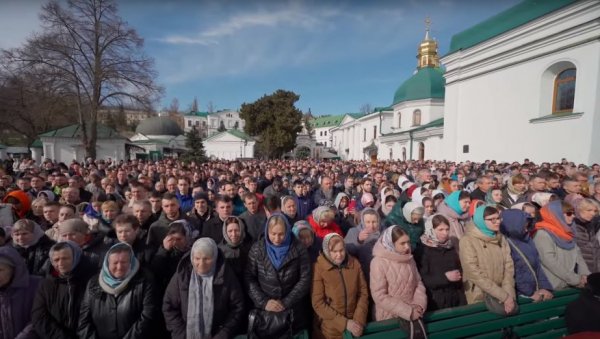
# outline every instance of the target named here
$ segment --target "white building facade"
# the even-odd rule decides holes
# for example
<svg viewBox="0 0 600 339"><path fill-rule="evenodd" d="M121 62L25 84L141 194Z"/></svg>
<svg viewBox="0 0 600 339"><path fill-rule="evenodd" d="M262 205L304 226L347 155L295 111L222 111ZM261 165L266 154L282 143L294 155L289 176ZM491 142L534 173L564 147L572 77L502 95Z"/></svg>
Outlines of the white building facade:
<svg viewBox="0 0 600 339"><path fill-rule="evenodd" d="M211 113L207 112L191 112L184 115L184 129L186 132L192 129L193 125L200 131L202 137L212 136L217 133L219 128L221 125L228 130L237 129L241 131L244 129L245 123L243 119L241 119L238 111L227 109Z"/></svg>
<svg viewBox="0 0 600 339"><path fill-rule="evenodd" d="M203 142L205 151L207 156L215 159L234 160L240 158L254 158L254 150L256 142L250 137L243 132L236 130L228 130L228 131L217 133L208 138Z"/></svg>
<svg viewBox="0 0 600 339"><path fill-rule="evenodd" d="M480 24L453 37L449 54L441 59L446 67L446 88L444 120L444 157L450 160L462 161L466 160L481 161L488 159L511 161L527 158L537 162L556 161L564 157L575 162L590 164L600 161L600 128L600 1L565 1L538 2L526 1ZM486 34L486 27L492 31L504 28L504 33L477 39ZM529 17L525 22L516 22L514 13L520 13L519 17Z"/></svg>

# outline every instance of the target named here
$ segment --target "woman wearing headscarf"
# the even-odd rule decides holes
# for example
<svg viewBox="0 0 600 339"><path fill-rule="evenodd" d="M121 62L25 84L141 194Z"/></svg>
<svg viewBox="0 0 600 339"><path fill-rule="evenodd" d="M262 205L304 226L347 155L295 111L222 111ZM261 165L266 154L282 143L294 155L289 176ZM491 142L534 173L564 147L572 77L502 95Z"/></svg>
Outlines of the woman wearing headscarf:
<svg viewBox="0 0 600 339"><path fill-rule="evenodd" d="M492 206L497 206L495 207L501 206L504 208L501 204L503 198L502 195L502 190L498 188L493 188L489 190L486 192L485 203Z"/></svg>
<svg viewBox="0 0 600 339"><path fill-rule="evenodd" d="M578 246L577 246L572 226L575 216L575 211L571 205L557 200L549 203L540 210L542 220L535 224L533 239L536 247L539 253L543 269L554 290L559 290L567 288L570 286L579 287L584 287L587 281L587 276L590 272Z"/></svg>
<svg viewBox="0 0 600 339"><path fill-rule="evenodd" d="M385 221L385 226L388 227L394 225L400 226L409 235L411 244L411 250L414 252L420 242L420 238L424 231L424 223L423 218L424 212L424 208L415 202L407 202L401 210L397 203L392 212L388 216Z"/></svg>
<svg viewBox="0 0 600 339"><path fill-rule="evenodd" d="M322 252L315 265L312 286L312 305L316 316L315 329L313 333L313 338L341 338L344 330L350 331L354 336L358 337L362 335L362 330L366 324L367 318L369 298L368 289L360 264L356 259L346 253L343 237L333 233L324 237Z"/></svg>
<svg viewBox="0 0 600 339"><path fill-rule="evenodd" d="M580 249L583 257L591 273L600 272L600 242L599 237L600 227L599 204L590 198L583 198L585 199L580 199L575 207L575 213L576 217L574 223L575 238L577 245Z"/></svg>
<svg viewBox="0 0 600 339"><path fill-rule="evenodd" d="M468 210L471 202L470 194L466 191L462 191L458 190L453 192L445 198L443 202L437 208L437 212L447 218L450 223L450 238L454 247L458 251L459 249L459 241L465 233L465 225L469 218Z"/></svg>
<svg viewBox="0 0 600 339"><path fill-rule="evenodd" d="M370 270L370 264L373 257L373 248L380 236L382 229L378 213L373 208L366 208L361 211L360 217L361 219L359 226L350 229L344 240L346 245L346 249L348 253L358 259L361 265L363 271L368 283Z"/></svg>
<svg viewBox="0 0 600 339"><path fill-rule="evenodd" d="M244 301L244 294L235 273L226 263L215 242L210 238L200 238L194 242L191 251L184 256L178 266L177 271L170 282L165 295L162 307L167 327L173 339L232 338L238 333L240 324L245 316Z"/></svg>
<svg viewBox="0 0 600 339"><path fill-rule="evenodd" d="M397 202L397 198L393 195L387 195L386 197L382 199L382 201L381 205L377 210L379 217L381 221L385 221L385 220L389 215L392 212L393 208Z"/></svg>
<svg viewBox="0 0 600 339"><path fill-rule="evenodd" d="M237 217L232 216L225 219L223 226L223 241L218 246L222 253L225 261L240 281L243 279L248 253L252 245L252 244L246 236L245 223Z"/></svg>
<svg viewBox="0 0 600 339"><path fill-rule="evenodd" d="M403 229L397 226L391 226L384 231L373 250L373 259L371 263L370 278L370 288L375 307L375 320L380 321L395 318L400 318L400 325L410 333L410 338L425 337L425 330L421 320L427 306L427 298L424 286L412 255L409 236Z"/></svg>
<svg viewBox="0 0 600 339"><path fill-rule="evenodd" d="M12 245L25 260L29 274L42 276L45 274L44 269L44 265L48 259L48 254L50 249L55 242L45 235L39 224L29 219L21 219L16 221L12 229L11 237L12 239Z"/></svg>
<svg viewBox="0 0 600 339"><path fill-rule="evenodd" d="M516 302L513 261L511 257L509 245L499 232L501 219L498 209L492 206L483 205L476 209L472 222L467 225L465 235L461 238L459 254L463 272L463 281L467 302L471 304L484 301L487 296L493 298L500 304L504 305L504 313L511 314L516 311Z"/></svg>
<svg viewBox="0 0 600 339"><path fill-rule="evenodd" d="M300 220L295 223L292 229L292 231L297 240L304 246L307 251L311 261L311 263L315 263L319 255L322 245L322 240L316 237L314 231L308 222L304 220Z"/></svg>
<svg viewBox="0 0 600 339"><path fill-rule="evenodd" d="M548 280L542 268L538 252L529 234L530 231L528 227L531 219L528 214L520 210L512 209L501 211L502 220L500 229L511 249L511 255L514 264L516 292L520 295L532 298L535 302L552 299L552 291L552 286Z"/></svg>
<svg viewBox="0 0 600 339"><path fill-rule="evenodd" d="M351 211L349 207L350 203L350 199L346 193L341 192L337 194L337 195L334 201L335 209L335 215L334 219L335 223L339 225L341 230L343 234L347 234L348 230L355 226L354 223L354 215Z"/></svg>
<svg viewBox="0 0 600 339"><path fill-rule="evenodd" d="M315 232L315 234L318 238L323 239L325 235L332 233L336 233L340 235L343 235L341 228L335 223L334 218L335 218L334 213L328 206L320 206L313 210L312 214L307 218L307 220Z"/></svg>
<svg viewBox="0 0 600 339"><path fill-rule="evenodd" d="M460 306L466 304L466 299L463 291L462 276L462 270L458 254L453 248L449 235L449 222L442 214L435 214L425 222L425 229L424 233L421 237L422 246L418 264L421 277L426 288L428 300L428 306L427 311L433 311L446 308Z"/></svg>
<svg viewBox="0 0 600 339"><path fill-rule="evenodd" d="M250 251L244 279L248 286L248 293L255 309L250 313L268 322L270 318L277 318L282 326L278 328L255 328L254 332L260 337L280 337L290 335L290 331L296 333L309 327L305 314L310 311L306 308L305 300L310 291L311 281L311 265L309 256L303 245L293 237L291 227L283 216L275 214L268 218L265 228L265 236L254 244ZM250 322L249 327L254 325Z"/></svg>
<svg viewBox="0 0 600 339"><path fill-rule="evenodd" d="M79 338L87 339L140 338L152 338L154 334L154 323L158 317L158 301L151 277L141 269L139 264L130 245L123 243L117 243L110 248L105 256L100 274L92 277L87 286L81 305L78 332Z"/></svg>
<svg viewBox="0 0 600 339"><path fill-rule="evenodd" d="M34 276L29 274L24 260L15 249L10 246L2 246L0 249L0 339L32 339L37 338L31 322L31 312L35 295L41 281L41 277Z"/></svg>
<svg viewBox="0 0 600 339"><path fill-rule="evenodd" d="M97 266L86 256L82 254L82 250L75 242L65 241L53 245L49 253L49 257L51 265L48 275L42 282L35 298L32 311L32 323L39 337L51 339L74 339L78 338L77 334L80 306L88 281L97 271Z"/></svg>
<svg viewBox="0 0 600 339"><path fill-rule="evenodd" d="M514 204L527 201L527 194L525 194L527 191L527 180L522 174L518 174L513 176L508 179L506 188L503 189L503 198L500 204L506 208L511 208Z"/></svg>
<svg viewBox="0 0 600 339"><path fill-rule="evenodd" d="M19 219L26 218L31 208L31 199L29 195L25 191L19 190L15 190L10 192L5 195L2 202L8 204L12 204L13 210Z"/></svg>
<svg viewBox="0 0 600 339"><path fill-rule="evenodd" d="M288 222L292 225L297 221L301 219L298 217L296 201L292 196L286 195L281 198L281 210L283 215L287 218Z"/></svg>

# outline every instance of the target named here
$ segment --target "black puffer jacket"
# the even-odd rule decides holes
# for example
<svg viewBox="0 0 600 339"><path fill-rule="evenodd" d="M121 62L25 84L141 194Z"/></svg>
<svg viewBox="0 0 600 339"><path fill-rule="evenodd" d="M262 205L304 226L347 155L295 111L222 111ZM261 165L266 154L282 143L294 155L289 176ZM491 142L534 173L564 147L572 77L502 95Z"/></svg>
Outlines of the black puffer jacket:
<svg viewBox="0 0 600 339"><path fill-rule="evenodd" d="M82 255L81 260L69 277L59 277L53 268L44 281L41 283L35 298L32 310L32 323L36 332L41 338L54 339L62 339L77 338L77 332L80 306L88 281L98 270L96 265L90 261L88 257Z"/></svg>
<svg viewBox="0 0 600 339"><path fill-rule="evenodd" d="M117 296L106 293L99 284L99 279L98 275L93 276L89 282L81 306L78 333L80 339L112 339L116 338L129 339L140 339L151 338L155 335L154 326L158 311L158 305L151 277L141 268L129 282L125 290Z"/></svg>
<svg viewBox="0 0 600 339"><path fill-rule="evenodd" d="M600 272L600 242L597 235L600 230L600 217L595 217L590 221L584 221L578 218L575 221L574 227L576 231L575 234L575 238L577 245L580 249L583 257L587 265L590 272L593 273Z"/></svg>
<svg viewBox="0 0 600 339"><path fill-rule="evenodd" d="M155 272L155 279L157 291L156 292L160 300L161 300L172 277L175 273L179 262L185 253L174 248L168 251L161 245L155 254L150 265L152 272Z"/></svg>
<svg viewBox="0 0 600 339"><path fill-rule="evenodd" d="M312 280L310 259L305 249L298 240L293 239L288 252L279 271L276 271L267 254L265 241L261 240L255 243L249 252L245 275L245 281L248 285L248 294L257 309L264 310L268 300L273 299L280 300L286 309L292 309L294 316L293 330L295 334L299 330L308 328L309 324L305 315L311 313L305 306L307 305L305 301L309 294Z"/></svg>
<svg viewBox="0 0 600 339"><path fill-rule="evenodd" d="M223 254L219 253L215 270L215 275L213 279L213 296L214 300L213 319L211 333L213 339L220 339L233 338L240 330L239 325L243 322L243 318L246 316L243 291L234 273L223 260ZM178 266L177 271L170 282L165 295L162 308L167 327L171 334L172 339L186 339L186 324L188 307L189 285L193 268L188 252L182 259Z"/></svg>
<svg viewBox="0 0 600 339"><path fill-rule="evenodd" d="M17 251L24 259L29 273L33 275L44 276L46 271L45 270L44 265L48 259L49 253L50 248L56 243L44 234L36 244L31 246L27 248L24 248L14 243L12 245Z"/></svg>
<svg viewBox="0 0 600 339"><path fill-rule="evenodd" d="M245 238L243 242L237 247L231 247L224 239L218 246L222 253L226 263L228 267L232 269L240 282L244 279L244 273L248 258L248 254L252 246L252 244L248 238Z"/></svg>
<svg viewBox="0 0 600 339"><path fill-rule="evenodd" d="M427 307L427 311L433 311L446 308L466 305L466 298L463 292L463 285L461 281L457 282L450 282L444 274L449 271L458 270L462 271L459 256L454 248L434 247L424 245L419 247L419 253L415 253L415 257L418 258L418 264L421 277L426 289L428 300Z"/></svg>

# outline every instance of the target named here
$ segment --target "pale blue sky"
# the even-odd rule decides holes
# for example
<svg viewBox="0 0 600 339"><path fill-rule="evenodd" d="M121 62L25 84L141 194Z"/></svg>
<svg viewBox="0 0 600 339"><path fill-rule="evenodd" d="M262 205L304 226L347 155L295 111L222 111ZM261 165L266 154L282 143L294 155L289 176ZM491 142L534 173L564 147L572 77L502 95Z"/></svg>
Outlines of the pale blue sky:
<svg viewBox="0 0 600 339"><path fill-rule="evenodd" d="M280 88L293 91L302 96L297 106L305 112L310 107L314 115L357 112L362 105L384 106L391 105L395 89L415 71L417 46L424 36L424 20L428 15L432 21L431 36L438 39L440 54L446 54L451 36L515 4L518 0L341 1L255 1L247 0L179 1L119 1L121 16L145 38L145 51L155 59L159 77L158 81L167 89L160 105L165 106L174 98L178 98L182 109L187 108L196 95L203 111L210 100L217 109L229 108L238 109L242 103L253 101ZM30 32L39 28L37 17L41 1L4 0L0 5L0 48L19 46Z"/></svg>

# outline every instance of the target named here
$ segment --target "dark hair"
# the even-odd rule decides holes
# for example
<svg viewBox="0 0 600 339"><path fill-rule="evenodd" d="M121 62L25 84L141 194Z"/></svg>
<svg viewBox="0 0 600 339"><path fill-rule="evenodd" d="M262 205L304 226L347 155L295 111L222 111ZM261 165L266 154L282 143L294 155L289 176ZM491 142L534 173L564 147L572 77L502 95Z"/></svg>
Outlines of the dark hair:
<svg viewBox="0 0 600 339"><path fill-rule="evenodd" d="M62 207L60 208L65 207L66 207L72 210L74 214L77 213L76 207L74 205L70 204L65 204L60 206Z"/></svg>
<svg viewBox="0 0 600 339"><path fill-rule="evenodd" d="M130 214L122 214L118 216L117 216L113 222L112 224L116 227L116 225L129 224L134 229L138 229L140 226L139 220L134 216Z"/></svg>
<svg viewBox="0 0 600 339"><path fill-rule="evenodd" d="M6 232L3 227L0 227L0 238L5 238L6 236Z"/></svg>
<svg viewBox="0 0 600 339"><path fill-rule="evenodd" d="M69 249L72 253L72 250L68 243L66 242L58 242L60 243L56 243L53 247L52 245L52 250L53 252L60 251L65 249Z"/></svg>
<svg viewBox="0 0 600 339"><path fill-rule="evenodd" d="M392 238L392 242L394 242L394 243L400 238L405 235L408 236L407 232L402 229L401 227L397 226L392 226L393 228L391 232Z"/></svg>
<svg viewBox="0 0 600 339"><path fill-rule="evenodd" d="M397 202L397 198L393 195L387 195L385 199L384 204L389 202L392 201L396 203Z"/></svg>
<svg viewBox="0 0 600 339"><path fill-rule="evenodd" d="M49 201L43 206L46 207L56 207L60 208L61 206L61 204L55 201Z"/></svg>
<svg viewBox="0 0 600 339"><path fill-rule="evenodd" d="M269 197L271 198L266 199L265 206L269 212L272 212L277 210L281 208L281 200L275 196Z"/></svg>
<svg viewBox="0 0 600 339"><path fill-rule="evenodd" d="M495 207L491 206L486 206L484 212L483 216L486 218L491 215L498 214L501 212Z"/></svg>
<svg viewBox="0 0 600 339"><path fill-rule="evenodd" d="M465 190L461 191L460 196L459 194L459 199L457 200L462 200L468 198L470 199L470 193L467 191L463 191Z"/></svg>
<svg viewBox="0 0 600 339"><path fill-rule="evenodd" d="M231 203L233 202L231 198L229 196L221 194L220 194L215 197L214 202L215 206L220 202L227 203Z"/></svg>
<svg viewBox="0 0 600 339"><path fill-rule="evenodd" d="M176 194L171 193L167 192L162 195L162 200L178 200Z"/></svg>
<svg viewBox="0 0 600 339"><path fill-rule="evenodd" d="M162 196L165 194L160 194L162 193L156 191L152 191L149 197L150 198L154 198L154 199L158 198L162 199Z"/></svg>
<svg viewBox="0 0 600 339"><path fill-rule="evenodd" d="M438 227L440 225L444 224L449 226L450 224L447 218L444 216L440 214L436 214L438 215L433 216L432 221L431 219L432 223L434 229Z"/></svg>
<svg viewBox="0 0 600 339"><path fill-rule="evenodd" d="M563 201L562 200L561 205L563 213L574 212L575 210L573 206L570 203Z"/></svg>
<svg viewBox="0 0 600 339"><path fill-rule="evenodd" d="M187 231L184 224L181 222L172 222L168 227L167 235L176 234L178 233L185 236L187 235Z"/></svg>

